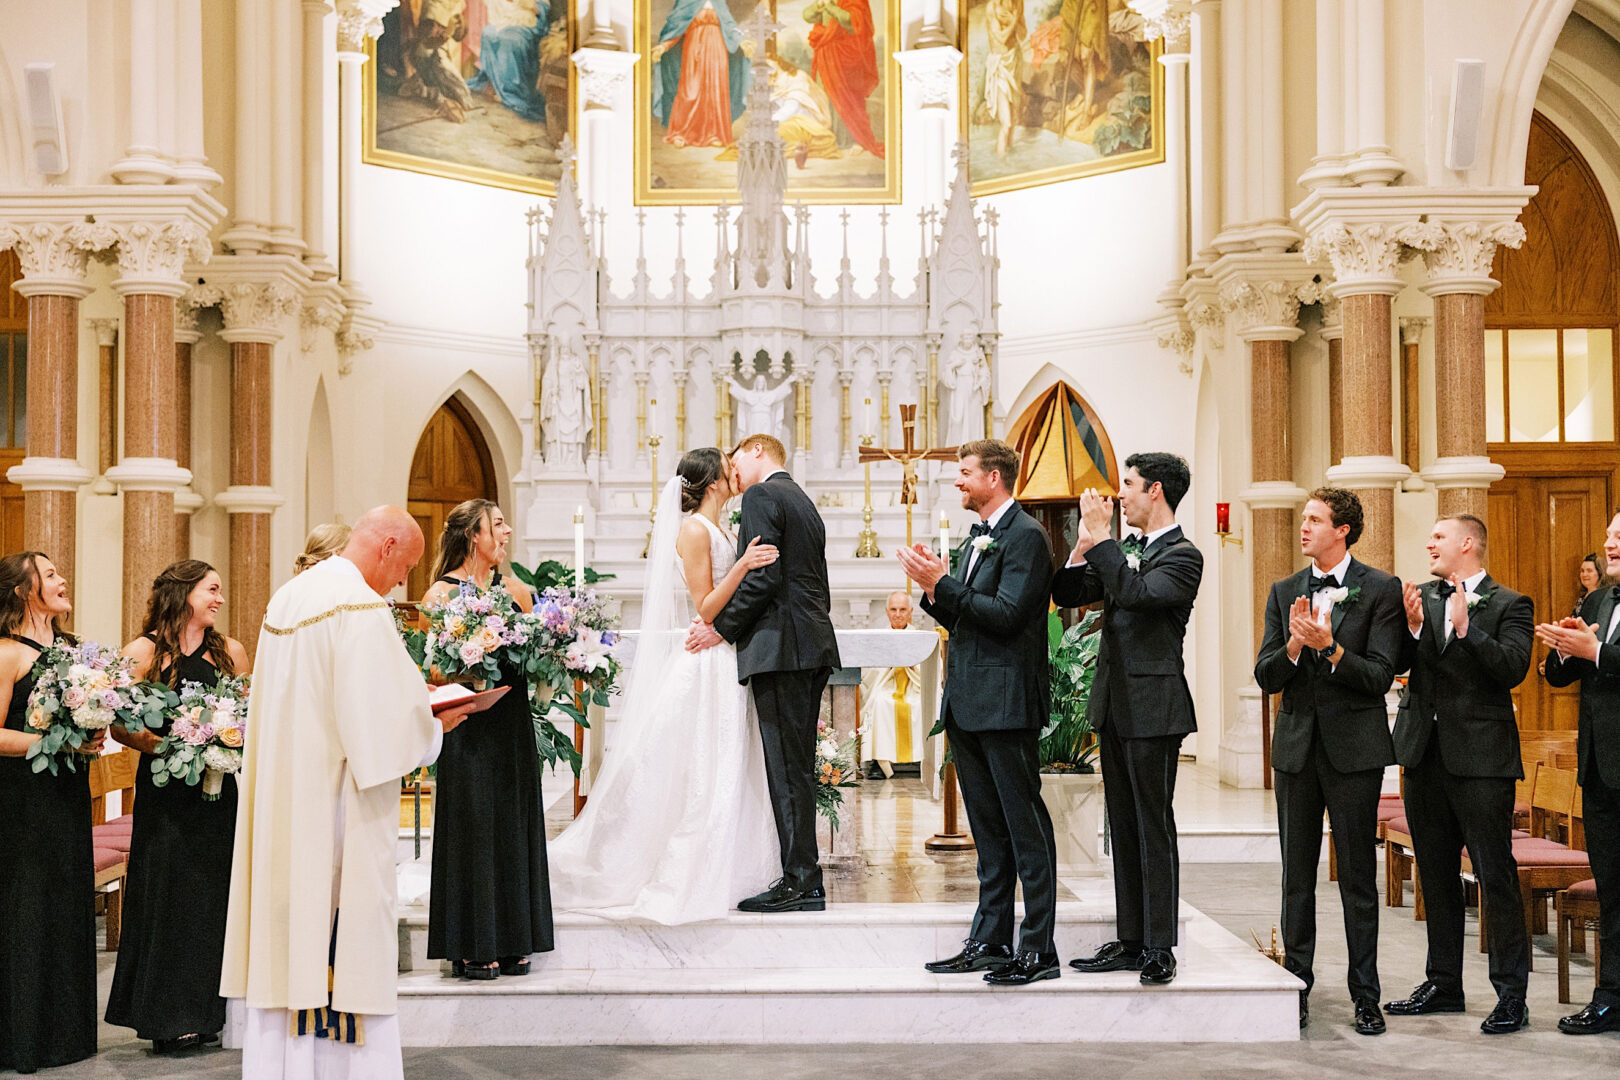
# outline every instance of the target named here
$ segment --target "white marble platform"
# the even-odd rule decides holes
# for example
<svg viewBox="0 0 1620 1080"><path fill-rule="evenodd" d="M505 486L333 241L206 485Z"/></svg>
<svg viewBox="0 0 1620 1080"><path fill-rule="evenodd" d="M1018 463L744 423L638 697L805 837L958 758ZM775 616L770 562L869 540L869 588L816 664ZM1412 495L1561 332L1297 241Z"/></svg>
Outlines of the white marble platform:
<svg viewBox="0 0 1620 1080"><path fill-rule="evenodd" d="M1063 977L1024 989L992 988L975 975L937 976L922 970L924 961L953 953L966 932L971 904L842 904L821 913L732 917L683 927L605 921L563 913L557 919L558 950L535 958L531 976L475 983L448 977L420 958L426 917L411 911L401 921L418 957L414 970L400 975L401 1029L407 1046L495 1045L917 1043L1055 1041L1276 1041L1297 1039L1297 980L1197 911L1183 904L1178 979L1168 987L1144 988L1134 973L1082 976L1066 968ZM1057 942L1063 959L1088 953L1113 935L1110 884L1102 879L1064 880L1080 899L1060 904Z"/></svg>

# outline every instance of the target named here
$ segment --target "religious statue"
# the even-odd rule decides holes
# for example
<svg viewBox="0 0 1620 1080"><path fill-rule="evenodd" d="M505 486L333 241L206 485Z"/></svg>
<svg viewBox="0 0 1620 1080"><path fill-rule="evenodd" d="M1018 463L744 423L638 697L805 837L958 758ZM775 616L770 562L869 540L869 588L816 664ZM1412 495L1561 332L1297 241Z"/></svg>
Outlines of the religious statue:
<svg viewBox="0 0 1620 1080"><path fill-rule="evenodd" d="M792 392L792 387L799 377L798 372L792 372L776 388L768 388L765 374L757 374L751 389L743 386L734 378L728 377L727 381L731 395L739 404L736 416L739 428L738 439L762 432L782 438L786 431L786 400Z"/></svg>
<svg viewBox="0 0 1620 1080"><path fill-rule="evenodd" d="M555 467L574 468L582 466L584 446L590 422L590 398L582 326L576 321L548 335L550 348L542 382L540 421L542 425L545 461Z"/></svg>
<svg viewBox="0 0 1620 1080"><path fill-rule="evenodd" d="M983 414L990 390L990 372L977 339L977 333L965 330L957 336L956 343L941 370L941 384L951 392L946 440L961 443L983 437Z"/></svg>

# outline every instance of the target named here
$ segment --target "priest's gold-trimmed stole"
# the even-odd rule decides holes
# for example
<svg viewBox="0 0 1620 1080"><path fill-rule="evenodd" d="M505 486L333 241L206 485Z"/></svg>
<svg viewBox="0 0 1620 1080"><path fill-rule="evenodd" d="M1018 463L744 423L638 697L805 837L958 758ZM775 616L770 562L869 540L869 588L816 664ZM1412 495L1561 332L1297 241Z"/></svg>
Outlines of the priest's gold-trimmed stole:
<svg viewBox="0 0 1620 1080"><path fill-rule="evenodd" d="M290 1037L308 1036L359 1046L365 1045L363 1017L358 1014L342 1012L329 1007L335 978L334 972L337 918L334 912L332 937L329 947L328 984L329 1006L291 1010Z"/></svg>

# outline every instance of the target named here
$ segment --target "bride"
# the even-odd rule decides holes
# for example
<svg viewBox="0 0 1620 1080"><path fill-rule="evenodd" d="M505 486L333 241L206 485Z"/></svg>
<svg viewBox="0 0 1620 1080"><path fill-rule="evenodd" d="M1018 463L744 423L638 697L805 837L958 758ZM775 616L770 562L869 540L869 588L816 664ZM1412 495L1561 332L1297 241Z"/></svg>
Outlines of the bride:
<svg viewBox="0 0 1620 1080"><path fill-rule="evenodd" d="M753 541L739 560L734 538L718 524L722 506L735 494L730 462L718 448L688 451L660 495L649 553L642 622L621 712L602 769L578 818L549 846L553 899L556 908L616 919L638 918L671 925L723 917L738 897L781 875L779 847L769 800L760 735L748 687L739 684L735 648L724 643L696 654L684 651L685 632L694 612L711 622L750 570L776 562L777 548Z"/></svg>

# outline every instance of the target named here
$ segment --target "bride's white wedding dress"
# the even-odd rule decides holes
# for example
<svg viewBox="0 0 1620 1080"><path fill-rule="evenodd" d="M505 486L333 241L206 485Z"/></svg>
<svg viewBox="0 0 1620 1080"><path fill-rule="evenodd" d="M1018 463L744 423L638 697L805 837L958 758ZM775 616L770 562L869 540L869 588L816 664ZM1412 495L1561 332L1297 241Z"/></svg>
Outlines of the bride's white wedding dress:
<svg viewBox="0 0 1620 1080"><path fill-rule="evenodd" d="M615 919L641 919L673 924L724 917L740 898L756 893L780 876L780 851L768 795L761 740L749 689L739 684L736 649L726 642L693 655L681 647L692 609L672 540L681 516L666 487L650 556L674 560L674 574L657 573L649 562L648 594L622 715L607 742L604 764L579 817L549 846L553 907ZM720 581L736 561L735 541L699 514L709 533L714 582ZM671 596L652 596L666 584Z"/></svg>

